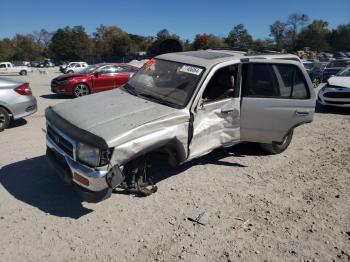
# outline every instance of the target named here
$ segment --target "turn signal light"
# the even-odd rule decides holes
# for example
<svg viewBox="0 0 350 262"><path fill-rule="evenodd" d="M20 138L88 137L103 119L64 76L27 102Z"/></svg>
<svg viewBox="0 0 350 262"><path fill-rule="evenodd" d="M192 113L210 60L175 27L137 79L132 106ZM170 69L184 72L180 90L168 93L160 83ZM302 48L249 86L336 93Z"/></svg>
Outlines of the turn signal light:
<svg viewBox="0 0 350 262"><path fill-rule="evenodd" d="M79 174L75 172L74 172L73 176L74 180L75 180L82 184L86 186L89 186L89 180Z"/></svg>

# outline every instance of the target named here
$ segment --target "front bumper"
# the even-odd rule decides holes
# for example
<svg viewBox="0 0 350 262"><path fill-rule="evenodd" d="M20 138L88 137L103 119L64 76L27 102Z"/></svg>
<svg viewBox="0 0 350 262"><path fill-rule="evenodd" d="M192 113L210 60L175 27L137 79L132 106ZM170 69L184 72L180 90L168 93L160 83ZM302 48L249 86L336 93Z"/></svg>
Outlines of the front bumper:
<svg viewBox="0 0 350 262"><path fill-rule="evenodd" d="M108 170L97 170L83 165L79 163L73 159L64 151L47 135L46 138L47 150L46 155L48 160L50 164L57 172L63 181L74 186L85 201L90 202L98 202L107 198L112 194L112 188L108 184L106 178L107 173L108 175ZM88 185L83 184L75 179L73 174L76 173L88 180Z"/></svg>
<svg viewBox="0 0 350 262"><path fill-rule="evenodd" d="M70 88L65 85L60 85L56 83L52 82L51 83L51 92L56 94L65 95L72 95L72 88Z"/></svg>
<svg viewBox="0 0 350 262"><path fill-rule="evenodd" d="M318 94L318 102L323 105L338 107L350 107L350 88L327 88L325 89L321 89L319 93Z"/></svg>

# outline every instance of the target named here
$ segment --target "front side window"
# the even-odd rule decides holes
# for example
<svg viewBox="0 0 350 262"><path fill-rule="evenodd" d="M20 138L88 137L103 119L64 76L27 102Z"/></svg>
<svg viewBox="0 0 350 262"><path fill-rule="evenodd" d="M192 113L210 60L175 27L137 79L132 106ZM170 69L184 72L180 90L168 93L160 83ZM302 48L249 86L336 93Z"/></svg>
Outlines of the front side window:
<svg viewBox="0 0 350 262"><path fill-rule="evenodd" d="M228 98L232 98L234 95L235 80L237 77L237 66L231 66L219 69L212 77L206 87L202 96L203 100L206 102L216 101Z"/></svg>
<svg viewBox="0 0 350 262"><path fill-rule="evenodd" d="M192 96L196 87L204 72L204 68L200 67L176 62L157 59L151 59L135 74L123 88L131 94L176 108L181 108L185 107Z"/></svg>
<svg viewBox="0 0 350 262"><path fill-rule="evenodd" d="M1 64L0 67L1 68L6 68L6 65L5 64Z"/></svg>
<svg viewBox="0 0 350 262"><path fill-rule="evenodd" d="M280 98L301 99L305 99L309 98L309 91L305 80L299 68L293 65L275 64L245 64L243 67L243 96L248 97L261 97Z"/></svg>

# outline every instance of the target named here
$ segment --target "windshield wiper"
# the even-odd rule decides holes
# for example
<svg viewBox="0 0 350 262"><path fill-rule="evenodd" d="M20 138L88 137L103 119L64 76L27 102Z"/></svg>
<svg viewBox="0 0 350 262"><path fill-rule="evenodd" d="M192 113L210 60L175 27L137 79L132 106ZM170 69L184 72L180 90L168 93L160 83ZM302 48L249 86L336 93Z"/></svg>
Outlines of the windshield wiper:
<svg viewBox="0 0 350 262"><path fill-rule="evenodd" d="M151 100L152 101L165 105L172 107L179 108L181 107L178 104L171 102L167 100L162 99L161 97L157 97L150 94L141 93L137 94L141 97L147 98Z"/></svg>

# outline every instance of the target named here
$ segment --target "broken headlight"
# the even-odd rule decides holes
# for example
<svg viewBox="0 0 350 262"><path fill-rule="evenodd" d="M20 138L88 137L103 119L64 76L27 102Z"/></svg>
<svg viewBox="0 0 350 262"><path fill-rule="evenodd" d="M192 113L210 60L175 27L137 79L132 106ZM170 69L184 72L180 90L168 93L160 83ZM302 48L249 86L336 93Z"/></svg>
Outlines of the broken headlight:
<svg viewBox="0 0 350 262"><path fill-rule="evenodd" d="M94 167L99 165L100 161L100 149L99 149L83 143L78 143L77 150L77 159L82 162L90 166L92 166Z"/></svg>
<svg viewBox="0 0 350 262"><path fill-rule="evenodd" d="M99 149L89 145L82 143L78 143L77 150L77 159L81 162L93 167L99 166L103 166L109 163L113 150L111 149Z"/></svg>

